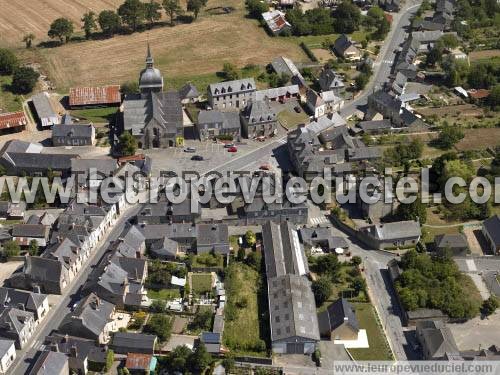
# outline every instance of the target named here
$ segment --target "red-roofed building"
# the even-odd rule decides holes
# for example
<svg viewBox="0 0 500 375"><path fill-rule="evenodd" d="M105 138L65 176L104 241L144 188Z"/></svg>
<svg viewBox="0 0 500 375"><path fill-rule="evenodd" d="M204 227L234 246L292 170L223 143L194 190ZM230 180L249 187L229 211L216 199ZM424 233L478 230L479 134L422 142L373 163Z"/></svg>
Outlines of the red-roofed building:
<svg viewBox="0 0 500 375"><path fill-rule="evenodd" d="M107 106L120 105L121 101L120 85L110 85L112 86L92 87L74 87L70 89L69 98L69 103L70 107L81 106Z"/></svg>
<svg viewBox="0 0 500 375"><path fill-rule="evenodd" d="M12 112L8 113L0 114L0 133L4 134L9 133L15 132L19 132L24 130L27 124L27 120L24 112Z"/></svg>
<svg viewBox="0 0 500 375"><path fill-rule="evenodd" d="M149 354L132 353L128 353L127 356L125 367L133 374L137 373L141 374L145 374L154 373L156 365L156 358Z"/></svg>
<svg viewBox="0 0 500 375"><path fill-rule="evenodd" d="M472 89L474 90L469 90L469 92L468 93L471 98L480 100L485 98L489 97L490 93L490 91L485 89L477 89L479 90Z"/></svg>

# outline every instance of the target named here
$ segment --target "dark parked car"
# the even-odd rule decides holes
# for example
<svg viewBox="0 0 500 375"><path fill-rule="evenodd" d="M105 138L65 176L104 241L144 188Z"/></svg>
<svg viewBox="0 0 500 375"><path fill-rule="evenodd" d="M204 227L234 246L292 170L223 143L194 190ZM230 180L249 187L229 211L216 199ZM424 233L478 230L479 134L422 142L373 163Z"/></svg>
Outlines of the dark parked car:
<svg viewBox="0 0 500 375"><path fill-rule="evenodd" d="M303 110L299 107L301 106L295 106L294 109L296 113L301 113L302 111Z"/></svg>
<svg viewBox="0 0 500 375"><path fill-rule="evenodd" d="M198 161L202 161L204 160L203 156L199 155L195 155L191 157L191 160Z"/></svg>

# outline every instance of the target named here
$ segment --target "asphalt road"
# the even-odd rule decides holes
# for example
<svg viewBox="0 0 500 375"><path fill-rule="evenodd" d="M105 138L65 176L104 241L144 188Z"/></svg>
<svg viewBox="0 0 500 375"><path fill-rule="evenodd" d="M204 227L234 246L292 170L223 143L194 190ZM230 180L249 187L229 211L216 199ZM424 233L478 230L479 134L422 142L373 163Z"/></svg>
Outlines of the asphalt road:
<svg viewBox="0 0 500 375"><path fill-rule="evenodd" d="M118 238L124 228L125 224L130 218L139 212L140 204L130 208L118 218L105 239L101 240L100 246L93 254L88 262L83 267L77 276L72 282L69 288L65 290L58 305L50 308L49 312L39 325L31 339L30 344L25 348L17 352L17 358L9 369L9 373L19 375L27 373L31 366L34 364L37 353L40 349L46 336L58 328L64 318L71 310L71 306L79 299L78 295L79 290L85 282L93 269L105 253L110 243Z"/></svg>

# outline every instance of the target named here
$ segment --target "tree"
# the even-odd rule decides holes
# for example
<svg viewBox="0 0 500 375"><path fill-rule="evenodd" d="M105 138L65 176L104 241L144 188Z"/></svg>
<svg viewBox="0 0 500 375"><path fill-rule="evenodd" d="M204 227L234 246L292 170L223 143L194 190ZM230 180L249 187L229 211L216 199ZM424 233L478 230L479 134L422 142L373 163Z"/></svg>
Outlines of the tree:
<svg viewBox="0 0 500 375"><path fill-rule="evenodd" d="M145 4L145 18L149 23L150 27L152 27L155 22L161 19L161 5L157 2L153 0L149 1L151 2Z"/></svg>
<svg viewBox="0 0 500 375"><path fill-rule="evenodd" d="M325 277L321 277L317 280L312 282L311 288L313 292L317 306L321 306L331 296L332 290L332 286L331 281Z"/></svg>
<svg viewBox="0 0 500 375"><path fill-rule="evenodd" d="M108 349L108 351L106 353L106 360L105 371L108 372L110 371L113 365L114 361L114 351L110 349Z"/></svg>
<svg viewBox="0 0 500 375"><path fill-rule="evenodd" d="M414 202L409 204L402 203L401 202L396 211L396 216L402 220L419 220L423 225L427 219L427 212L426 207L421 201L418 197Z"/></svg>
<svg viewBox="0 0 500 375"><path fill-rule="evenodd" d="M491 295L488 299L484 300L482 305L481 310L484 315L488 316L494 313L499 306L499 303L497 298Z"/></svg>
<svg viewBox="0 0 500 375"><path fill-rule="evenodd" d="M9 257L18 256L20 252L20 247L18 243L12 240L11 240L4 242L3 249L3 254L5 257Z"/></svg>
<svg viewBox="0 0 500 375"><path fill-rule="evenodd" d="M439 134L438 140L437 140L441 148L446 149L450 149L466 135L464 133L459 127L455 126L445 125L441 130Z"/></svg>
<svg viewBox="0 0 500 375"><path fill-rule="evenodd" d="M135 32L145 19L145 4L138 0L126 0L118 9L118 14L121 18L123 23L127 25Z"/></svg>
<svg viewBox="0 0 500 375"><path fill-rule="evenodd" d="M434 66L438 63L442 61L442 52L439 48L435 47L431 49L427 55L426 61L426 65L429 66Z"/></svg>
<svg viewBox="0 0 500 375"><path fill-rule="evenodd" d="M251 247L253 247L256 243L256 236L254 232L250 230L248 230L245 234L245 240L247 244Z"/></svg>
<svg viewBox="0 0 500 375"><path fill-rule="evenodd" d="M96 30L97 26L96 18L96 14L94 12L90 11L84 14L81 20L83 24L82 29L84 30L85 34L85 38L89 40L92 35L92 32Z"/></svg>
<svg viewBox="0 0 500 375"><path fill-rule="evenodd" d="M359 256L353 256L351 260L351 264L356 267L358 267L362 262L362 258Z"/></svg>
<svg viewBox="0 0 500 375"><path fill-rule="evenodd" d="M153 300L150 306L150 310L153 312L158 313L164 313L166 310L165 302L161 300Z"/></svg>
<svg viewBox="0 0 500 375"><path fill-rule="evenodd" d="M184 12L183 11L180 5L179 0L163 0L163 7L165 11L170 18L170 23L173 27L174 23L174 18L179 15L180 15Z"/></svg>
<svg viewBox="0 0 500 375"><path fill-rule="evenodd" d="M164 314L156 314L152 316L144 327L144 332L151 333L157 335L160 341L165 342L170 338L171 330L171 319L168 315Z"/></svg>
<svg viewBox="0 0 500 375"><path fill-rule="evenodd" d="M123 95L140 93L139 92L139 85L137 81L127 81L122 84L120 90Z"/></svg>
<svg viewBox="0 0 500 375"><path fill-rule="evenodd" d="M362 291L365 291L367 286L366 285L366 281L362 276L358 276L352 279L351 286L354 290L356 295L360 295L358 294Z"/></svg>
<svg viewBox="0 0 500 375"><path fill-rule="evenodd" d="M334 253L330 253L325 255L318 257L316 264L316 271L321 274L325 274L329 275L332 279L336 278L340 269L340 264L337 257Z"/></svg>
<svg viewBox="0 0 500 375"><path fill-rule="evenodd" d="M488 99L488 102L493 109L494 109L499 106L500 106L500 85L497 85L493 87L490 93L490 95Z"/></svg>
<svg viewBox="0 0 500 375"><path fill-rule="evenodd" d="M108 36L112 36L120 30L121 24L121 19L118 14L111 10L104 10L99 13L98 20L99 25L104 34Z"/></svg>
<svg viewBox="0 0 500 375"><path fill-rule="evenodd" d="M26 48L28 49L32 47L32 43L35 38L36 38L34 34L33 33L29 33L24 36L22 41L26 44Z"/></svg>
<svg viewBox="0 0 500 375"><path fill-rule="evenodd" d="M245 249L240 247L241 248L238 248L237 256L237 260L241 262L243 262L245 258L246 252L245 254Z"/></svg>
<svg viewBox="0 0 500 375"><path fill-rule="evenodd" d="M48 32L48 36L53 39L59 39L61 44L69 41L74 31L74 27L72 22L69 19L61 17L53 21Z"/></svg>
<svg viewBox="0 0 500 375"><path fill-rule="evenodd" d="M127 131L125 131L119 138L119 147L120 153L124 156L130 156L134 155L136 151L138 146L137 141L133 135Z"/></svg>
<svg viewBox="0 0 500 375"><path fill-rule="evenodd" d="M11 75L18 68L19 64L18 60L14 53L13 52L9 50L4 48L0 48L0 75Z"/></svg>
<svg viewBox="0 0 500 375"><path fill-rule="evenodd" d="M189 366L193 373L202 373L212 360L212 356L208 353L204 344L200 342L193 353L189 359Z"/></svg>
<svg viewBox="0 0 500 375"><path fill-rule="evenodd" d="M452 34L444 34L439 40L438 42L442 43L443 46L447 48L452 49L457 48L459 44L459 42L456 36Z"/></svg>
<svg viewBox="0 0 500 375"><path fill-rule="evenodd" d="M193 328L198 329L205 331L210 330L210 329L212 325L212 312L207 309L203 309L205 310L198 311L195 316L192 322L192 324Z"/></svg>
<svg viewBox="0 0 500 375"><path fill-rule="evenodd" d="M381 21L381 20L385 18L385 14L383 10L379 7L377 6L373 6L368 10L365 21L366 25L372 27L377 27L377 26Z"/></svg>
<svg viewBox="0 0 500 375"><path fill-rule="evenodd" d="M225 79L229 81L233 80L237 80L239 78L239 74L235 66L232 64L228 62L227 62L223 64L223 74Z"/></svg>
<svg viewBox="0 0 500 375"><path fill-rule="evenodd" d="M29 67L19 67L14 73L12 82L11 87L13 93L20 94L28 94L33 90L36 85L37 81L39 77L39 73L34 70L33 68Z"/></svg>
<svg viewBox="0 0 500 375"><path fill-rule="evenodd" d="M343 1L337 8L333 13L336 20L334 25L336 32L341 33L349 34L359 29L359 27L361 20L361 13L359 8L351 2L347 1Z"/></svg>
<svg viewBox="0 0 500 375"><path fill-rule="evenodd" d="M384 17L378 24L376 29L374 33L373 34L374 39L379 40L384 40L390 30L390 24L388 20Z"/></svg>
<svg viewBox="0 0 500 375"><path fill-rule="evenodd" d="M368 75L364 73L360 73L355 79L355 83L356 87L357 90L361 90L364 89L364 88L369 81L369 77Z"/></svg>
<svg viewBox="0 0 500 375"><path fill-rule="evenodd" d="M226 373L229 374L233 372L235 368L235 360L234 355L233 355L230 353L227 354L226 354L222 362L222 366L224 367Z"/></svg>
<svg viewBox="0 0 500 375"><path fill-rule="evenodd" d="M28 251L31 256L35 256L38 255L39 247L38 242L34 239L32 239L29 243Z"/></svg>
<svg viewBox="0 0 500 375"><path fill-rule="evenodd" d="M261 19L262 15L262 13L269 11L269 6L267 2L258 0L247 0L246 3L249 13L250 17L257 19Z"/></svg>
<svg viewBox="0 0 500 375"><path fill-rule="evenodd" d="M193 12L195 21L197 19L198 15L202 8L206 6L207 2L207 0L188 0L187 3L187 10Z"/></svg>

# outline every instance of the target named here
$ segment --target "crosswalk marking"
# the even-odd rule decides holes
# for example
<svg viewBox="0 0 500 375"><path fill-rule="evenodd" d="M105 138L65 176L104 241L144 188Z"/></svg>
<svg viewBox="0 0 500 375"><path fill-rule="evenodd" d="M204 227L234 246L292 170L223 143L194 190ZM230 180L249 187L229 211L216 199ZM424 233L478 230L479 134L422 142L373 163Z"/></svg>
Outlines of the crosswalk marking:
<svg viewBox="0 0 500 375"><path fill-rule="evenodd" d="M279 144L286 144L287 142L287 140L285 139L281 139L277 141Z"/></svg>
<svg viewBox="0 0 500 375"><path fill-rule="evenodd" d="M322 217L318 217L310 218L309 220L312 224L316 225L325 223L329 223L329 219L324 216L320 216Z"/></svg>

